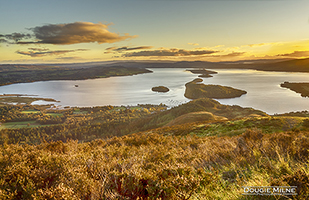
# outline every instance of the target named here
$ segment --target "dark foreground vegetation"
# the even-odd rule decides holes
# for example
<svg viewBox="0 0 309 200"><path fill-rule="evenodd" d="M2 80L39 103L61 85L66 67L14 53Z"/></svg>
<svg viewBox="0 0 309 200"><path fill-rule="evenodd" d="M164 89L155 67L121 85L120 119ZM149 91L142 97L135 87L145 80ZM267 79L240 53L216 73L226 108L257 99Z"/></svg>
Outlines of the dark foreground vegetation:
<svg viewBox="0 0 309 200"><path fill-rule="evenodd" d="M183 200L228 199L308 199L309 191L309 170L308 166L309 150L309 113L305 111L273 116L254 109L223 105L212 99L198 99L168 110L164 105L140 105L133 107L118 107L108 106L88 108L70 108L62 110L51 110L46 106L16 105L0 105L0 117L1 121L0 132L0 199L120 199L124 200L139 199ZM242 186L297 186L297 196L244 196Z"/></svg>
<svg viewBox="0 0 309 200"><path fill-rule="evenodd" d="M301 199L307 199L309 192L309 171L307 166L308 158L309 138L308 132L285 132L269 134L265 134L257 130L247 130L243 135L228 137L220 137L172 136L165 136L155 133L137 133L132 135L103 140L96 140L82 144L72 140L65 143L60 141L45 143L38 145L3 145L1 149L0 166L1 170L0 181L0 193L1 199L248 199L241 195L243 191L242 186L297 186L298 195L290 198ZM266 199L286 199L289 197L270 196ZM262 199L252 195L249 199Z"/></svg>
<svg viewBox="0 0 309 200"><path fill-rule="evenodd" d="M114 66L110 67L99 66L86 68L71 68L46 66L32 65L26 66L16 65L18 66L10 65L0 65L0 85L6 85L16 83L22 83L38 81L59 80L79 80L100 78L104 78L114 76L123 76L139 74L144 73L150 73L150 70L133 67Z"/></svg>

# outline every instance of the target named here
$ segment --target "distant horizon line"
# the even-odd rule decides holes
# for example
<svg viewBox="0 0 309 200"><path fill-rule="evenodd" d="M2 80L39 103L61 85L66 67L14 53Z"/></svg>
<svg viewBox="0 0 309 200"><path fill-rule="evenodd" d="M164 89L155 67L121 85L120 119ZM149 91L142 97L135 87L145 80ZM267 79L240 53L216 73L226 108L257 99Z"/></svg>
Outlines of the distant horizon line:
<svg viewBox="0 0 309 200"><path fill-rule="evenodd" d="M221 61L213 62L215 61L195 60L176 60L178 61L172 60L116 60L100 61L96 61L76 62L67 62L47 63L49 62L35 63L20 62L12 63L0 63L0 65L64 65L81 64L85 64L90 63L88 64L103 63L101 64L107 63L105 64L112 63L132 62L136 62L141 63L141 62L158 63L164 63L168 62L172 63L185 62L201 62L210 63L227 64L231 64L235 63L242 64L247 64L266 63L279 62L283 61L294 60L304 60L309 58L298 58L300 59L294 58L278 58L276 59L257 59L229 61Z"/></svg>

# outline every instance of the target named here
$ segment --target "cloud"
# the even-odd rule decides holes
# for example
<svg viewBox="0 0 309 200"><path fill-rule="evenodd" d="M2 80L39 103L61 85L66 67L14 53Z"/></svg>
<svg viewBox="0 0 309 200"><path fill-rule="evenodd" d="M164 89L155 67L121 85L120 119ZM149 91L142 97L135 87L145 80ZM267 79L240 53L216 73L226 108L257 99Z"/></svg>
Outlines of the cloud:
<svg viewBox="0 0 309 200"><path fill-rule="evenodd" d="M244 55L246 52L233 52L225 55L221 55L218 57L236 57Z"/></svg>
<svg viewBox="0 0 309 200"><path fill-rule="evenodd" d="M276 56L291 57L308 57L309 55L309 51L293 51L295 52L284 54L277 54Z"/></svg>
<svg viewBox="0 0 309 200"><path fill-rule="evenodd" d="M28 48L29 50L36 51L46 51L50 49L46 48Z"/></svg>
<svg viewBox="0 0 309 200"><path fill-rule="evenodd" d="M112 43L121 41L137 37L136 35L132 36L128 34L121 35L117 33L113 33L107 30L110 24L95 23L87 22L73 22L75 23L57 24L50 24L42 26L39 26L32 28L27 29L33 32L33 34L28 34L16 33L4 35L0 35L1 42L7 42L3 40L9 40L13 43L18 44L44 44L65 45L83 43L95 43L95 42L100 44L105 43ZM24 41L24 39L32 39L29 41Z"/></svg>
<svg viewBox="0 0 309 200"><path fill-rule="evenodd" d="M6 35L0 34L0 43L13 43L11 44L17 43L21 40L24 39L28 39L33 37L29 34L17 33L14 33L10 34L4 34Z"/></svg>
<svg viewBox="0 0 309 200"><path fill-rule="evenodd" d="M246 46L253 47L258 47L268 45L267 43L261 43L257 44L250 44Z"/></svg>
<svg viewBox="0 0 309 200"><path fill-rule="evenodd" d="M115 53L115 52L119 53L125 51L131 51L145 49L150 49L154 47L150 46L145 46L133 47L129 47L123 46L125 47L116 48L118 47L112 47L106 48L107 52L106 50L105 54L111 53Z"/></svg>
<svg viewBox="0 0 309 200"><path fill-rule="evenodd" d="M275 43L261 43L255 44L243 45L240 47L260 47L270 45L277 45L281 43L279 43L273 42Z"/></svg>
<svg viewBox="0 0 309 200"><path fill-rule="evenodd" d="M175 49L165 49L149 51L143 51L128 53L121 55L124 57L135 57L146 56L144 57L153 56L161 57L166 56L189 56L206 55L211 54L219 52L220 51L208 50L203 50L197 51L191 50L177 49L173 48Z"/></svg>
<svg viewBox="0 0 309 200"><path fill-rule="evenodd" d="M189 45L198 46L200 44L196 43L188 43Z"/></svg>
<svg viewBox="0 0 309 200"><path fill-rule="evenodd" d="M217 45L212 48L218 48L226 46L224 45Z"/></svg>
<svg viewBox="0 0 309 200"><path fill-rule="evenodd" d="M83 58L79 57L59 57L55 59L59 60L80 60Z"/></svg>
<svg viewBox="0 0 309 200"><path fill-rule="evenodd" d="M49 56L60 55L73 52L80 51L87 51L87 49L83 49L69 50L62 50L50 51L46 51L50 49L46 49L44 50L42 49L36 50L32 50L36 48L30 48L29 47L30 51L17 51L15 52L22 55L26 55L32 57L38 57Z"/></svg>

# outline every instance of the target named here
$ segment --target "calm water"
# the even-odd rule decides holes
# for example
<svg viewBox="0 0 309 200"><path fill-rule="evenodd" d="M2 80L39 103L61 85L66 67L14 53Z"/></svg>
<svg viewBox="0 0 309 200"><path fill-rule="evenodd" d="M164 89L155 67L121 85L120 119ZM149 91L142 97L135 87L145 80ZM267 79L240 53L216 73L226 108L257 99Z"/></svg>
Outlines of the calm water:
<svg viewBox="0 0 309 200"><path fill-rule="evenodd" d="M173 106L190 101L184 97L185 83L192 80L198 76L198 75L187 72L183 69L151 69L154 73L123 77L117 77L98 79L75 81L52 81L28 83L16 84L0 87L0 94L20 94L35 95L46 98L53 98L62 102L54 104L65 106L84 106L117 105L156 104L162 103ZM205 84L219 84L245 90L249 93L238 98L219 100L220 103L231 105L239 105L245 107L251 107L262 110L270 114L305 110L309 110L309 98L304 98L292 91L280 87L280 83L285 81L296 82L309 82L309 74L304 73L266 72L251 70L215 70L219 73L210 78L203 78ZM161 85L166 86L171 90L167 93L156 93L151 91L152 87ZM75 87L76 83L80 87Z"/></svg>

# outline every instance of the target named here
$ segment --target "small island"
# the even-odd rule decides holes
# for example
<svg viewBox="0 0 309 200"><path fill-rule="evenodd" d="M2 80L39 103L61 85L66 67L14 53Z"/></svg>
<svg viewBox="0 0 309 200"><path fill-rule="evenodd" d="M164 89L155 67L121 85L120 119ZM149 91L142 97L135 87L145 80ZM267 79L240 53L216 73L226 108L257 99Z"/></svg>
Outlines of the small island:
<svg viewBox="0 0 309 200"><path fill-rule="evenodd" d="M295 83L285 82L279 85L282 87L284 87L289 89L297 93L300 93L302 97L309 97L309 83Z"/></svg>
<svg viewBox="0 0 309 200"><path fill-rule="evenodd" d="M165 93L169 91L169 89L167 87L163 86L156 86L158 87L154 87L153 86L152 91L157 92L164 92Z"/></svg>
<svg viewBox="0 0 309 200"><path fill-rule="evenodd" d="M206 78L213 77L213 76L209 74L217 74L217 72L209 70L203 69L196 69L194 70L187 70L185 71L189 71L194 74L200 74L198 77Z"/></svg>
<svg viewBox="0 0 309 200"><path fill-rule="evenodd" d="M205 78L214 77L212 75L208 74L202 74L197 77Z"/></svg>
<svg viewBox="0 0 309 200"><path fill-rule="evenodd" d="M217 99L232 98L239 97L247 93L246 91L237 89L231 87L218 85L206 85L201 83L203 80L199 78L185 84L186 88L184 96L190 99L207 98L213 98Z"/></svg>

